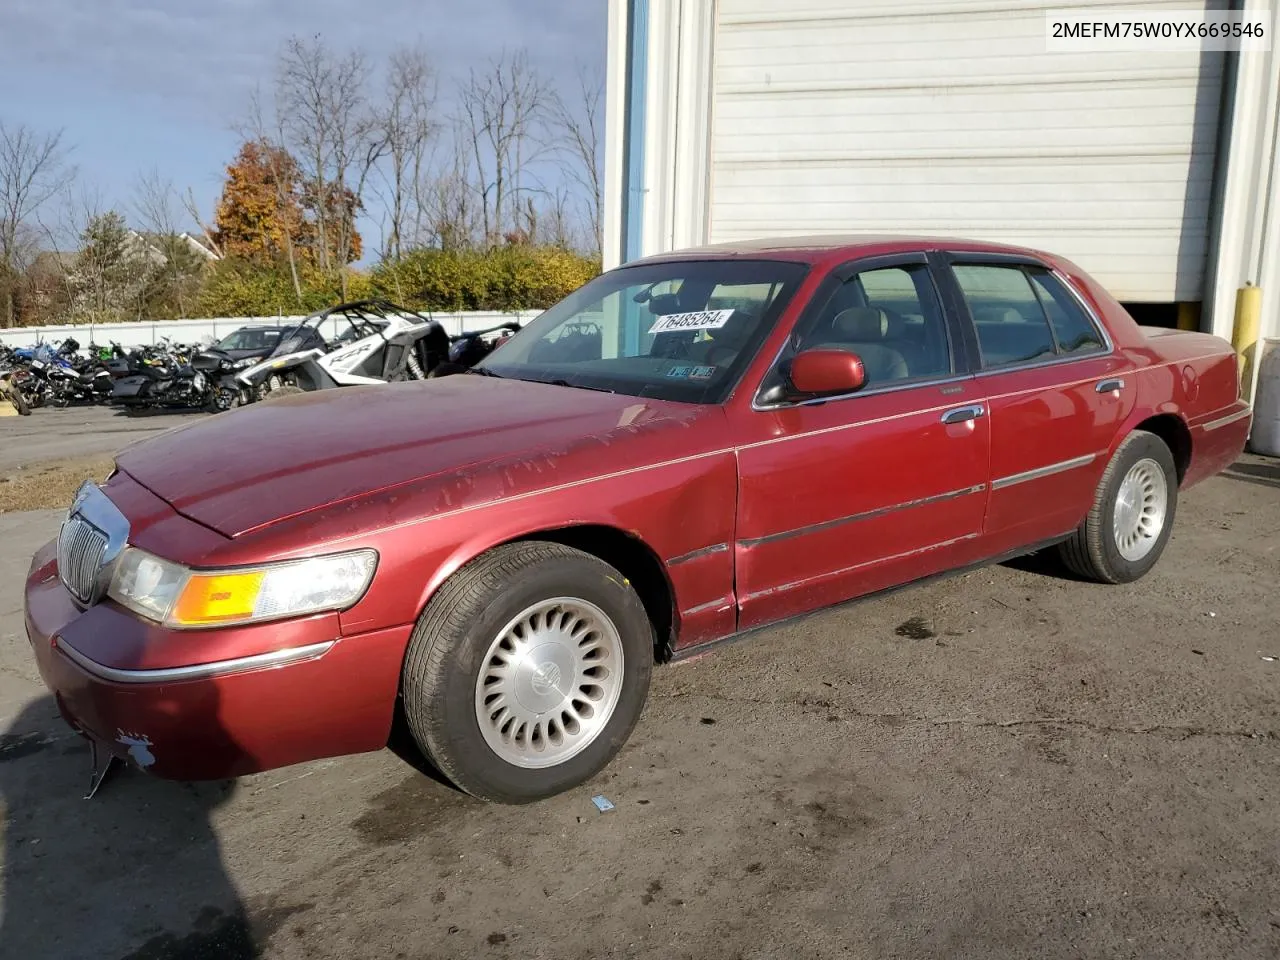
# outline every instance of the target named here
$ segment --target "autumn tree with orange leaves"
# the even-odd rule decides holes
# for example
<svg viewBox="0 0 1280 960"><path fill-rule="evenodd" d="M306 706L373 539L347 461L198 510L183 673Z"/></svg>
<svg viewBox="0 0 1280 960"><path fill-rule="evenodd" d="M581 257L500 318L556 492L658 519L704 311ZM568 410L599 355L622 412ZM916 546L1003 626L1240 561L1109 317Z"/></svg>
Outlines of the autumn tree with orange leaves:
<svg viewBox="0 0 1280 960"><path fill-rule="evenodd" d="M299 255L308 243L308 227L303 213L297 165L287 151L262 140L245 142L235 160L226 169L226 181L216 209L213 237L225 257L262 267L277 267L287 262L296 296L301 300L301 283L298 270Z"/></svg>
<svg viewBox="0 0 1280 960"><path fill-rule="evenodd" d="M304 182L297 162L287 150L265 140L250 140L244 144L234 160L226 169L226 181L216 209L213 239L227 258L262 267L288 266L297 297L302 300L302 272L358 261L363 252L362 240L354 224L361 205L352 191L326 184L323 194L318 194L313 184ZM320 223L344 225L344 231L316 229ZM329 249L321 249L320 238L324 234ZM339 236L346 250L336 250Z"/></svg>

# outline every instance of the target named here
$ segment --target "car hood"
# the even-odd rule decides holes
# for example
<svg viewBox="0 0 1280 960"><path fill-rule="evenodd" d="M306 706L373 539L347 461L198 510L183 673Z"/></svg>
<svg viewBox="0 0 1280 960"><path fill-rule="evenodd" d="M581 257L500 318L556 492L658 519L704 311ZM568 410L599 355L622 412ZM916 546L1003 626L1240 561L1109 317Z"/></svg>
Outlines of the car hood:
<svg viewBox="0 0 1280 960"><path fill-rule="evenodd" d="M329 390L263 402L172 430L129 447L116 458L119 468L188 517L230 538L326 506L399 485L521 454L562 450L585 438L605 440L618 434L690 422L708 408L536 383L465 375L427 381Z"/></svg>

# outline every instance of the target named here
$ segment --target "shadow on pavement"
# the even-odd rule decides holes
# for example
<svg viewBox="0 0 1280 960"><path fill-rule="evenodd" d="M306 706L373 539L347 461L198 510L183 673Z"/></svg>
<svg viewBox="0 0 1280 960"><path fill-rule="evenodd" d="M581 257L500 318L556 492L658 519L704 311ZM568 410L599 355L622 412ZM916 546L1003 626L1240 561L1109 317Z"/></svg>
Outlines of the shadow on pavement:
<svg viewBox="0 0 1280 960"><path fill-rule="evenodd" d="M1226 470L1223 475L1232 479L1275 489L1280 489L1280 459L1266 462L1258 462L1238 461Z"/></svg>
<svg viewBox="0 0 1280 960"><path fill-rule="evenodd" d="M130 419L141 419L157 417L172 418L196 418L210 415L210 411L202 408L185 408L181 407L167 408L113 407L108 407L115 416Z"/></svg>
<svg viewBox="0 0 1280 960"><path fill-rule="evenodd" d="M1049 547L1030 554L1019 556L1003 562L1000 566L1041 576L1074 582L1090 582L1069 570L1060 557L1056 547Z"/></svg>
<svg viewBox="0 0 1280 960"><path fill-rule="evenodd" d="M179 784L150 777L130 769L117 769L92 801L82 799L89 782L89 747L62 721L52 697L46 696L26 707L0 736L0 807L5 815L3 875L0 879L0 957L52 960L202 960L252 960L262 955L259 942L291 915L311 905L249 916L225 870L210 814L233 795L234 783Z"/></svg>

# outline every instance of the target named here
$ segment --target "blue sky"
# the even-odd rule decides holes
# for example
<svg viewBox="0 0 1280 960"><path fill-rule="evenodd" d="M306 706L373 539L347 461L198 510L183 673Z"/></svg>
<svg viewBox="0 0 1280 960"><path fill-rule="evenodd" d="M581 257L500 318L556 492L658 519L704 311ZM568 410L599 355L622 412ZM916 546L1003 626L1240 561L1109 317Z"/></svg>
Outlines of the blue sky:
<svg viewBox="0 0 1280 960"><path fill-rule="evenodd" d="M127 208L137 173L155 167L181 189L192 187L207 213L220 190L222 170L240 143L231 129L244 115L254 85L270 86L277 52L289 35L320 35L334 48L360 47L374 65L397 47L420 41L434 61L445 95L452 81L506 49L527 47L532 62L568 91L575 82L577 62L604 73L606 0L147 0L0 0L0 117L46 129L64 128L83 182L99 191L106 205Z"/></svg>

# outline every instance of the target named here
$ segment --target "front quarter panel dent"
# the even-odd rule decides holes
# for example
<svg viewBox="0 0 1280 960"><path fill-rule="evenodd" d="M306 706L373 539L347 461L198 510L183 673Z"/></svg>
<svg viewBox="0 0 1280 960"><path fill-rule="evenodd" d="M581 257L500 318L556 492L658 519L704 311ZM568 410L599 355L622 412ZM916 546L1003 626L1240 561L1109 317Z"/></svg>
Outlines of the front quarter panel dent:
<svg viewBox="0 0 1280 960"><path fill-rule="evenodd" d="M666 567L665 560L709 545L729 542L732 538L736 469L731 452L672 463L634 474L618 476L456 512L385 531L369 539L385 560L366 598L342 615L344 633L413 622L444 581L472 559L503 543L577 526L604 526L640 541L662 562L673 592L676 610L686 609L728 593L732 587L731 552L720 553L722 567L709 582L704 569L694 585L676 568Z"/></svg>

